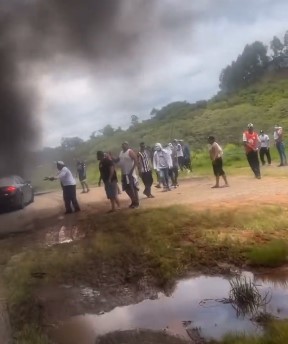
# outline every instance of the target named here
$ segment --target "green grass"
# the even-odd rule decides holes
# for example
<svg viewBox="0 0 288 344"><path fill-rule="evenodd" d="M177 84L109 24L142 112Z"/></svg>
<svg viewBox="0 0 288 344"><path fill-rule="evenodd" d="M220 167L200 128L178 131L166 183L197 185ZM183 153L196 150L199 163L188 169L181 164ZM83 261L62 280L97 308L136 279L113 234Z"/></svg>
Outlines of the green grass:
<svg viewBox="0 0 288 344"><path fill-rule="evenodd" d="M248 257L250 264L254 266L263 266L276 267L282 265L287 262L288 252L288 248L287 241L279 240L275 240L262 247L255 247L249 252Z"/></svg>
<svg viewBox="0 0 288 344"><path fill-rule="evenodd" d="M256 336L234 335L227 335L221 342L221 344L288 344L288 321L276 321L268 325L267 329L264 335L260 336Z"/></svg>

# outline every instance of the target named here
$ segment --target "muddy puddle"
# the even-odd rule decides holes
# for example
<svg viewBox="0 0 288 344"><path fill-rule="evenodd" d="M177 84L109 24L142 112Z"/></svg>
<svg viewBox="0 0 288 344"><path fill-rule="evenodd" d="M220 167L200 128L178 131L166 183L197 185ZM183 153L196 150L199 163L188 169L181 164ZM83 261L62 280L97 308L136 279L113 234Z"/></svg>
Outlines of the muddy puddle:
<svg viewBox="0 0 288 344"><path fill-rule="evenodd" d="M162 293L158 293L158 298L154 300L149 299L139 303L123 307L117 307L108 313L92 314L87 314L74 317L62 327L62 331L68 325L78 326L85 329L91 339L86 338L85 344L95 343L95 338L117 331L126 331L138 329L162 331L190 340L189 334L196 330L204 339L220 339L229 332L261 333L262 329L260 325L251 320L251 314L238 316L232 305L214 301L228 297L230 289L229 279L216 276L211 277L201 276L179 281L176 286L171 296L166 296ZM284 302L288 296L288 269L280 271L254 275L248 272L241 274L254 281L260 293L264 295L269 292L271 296L270 302L265 306L266 311L281 319L288 318L288 302ZM94 297L102 297L97 292Z"/></svg>

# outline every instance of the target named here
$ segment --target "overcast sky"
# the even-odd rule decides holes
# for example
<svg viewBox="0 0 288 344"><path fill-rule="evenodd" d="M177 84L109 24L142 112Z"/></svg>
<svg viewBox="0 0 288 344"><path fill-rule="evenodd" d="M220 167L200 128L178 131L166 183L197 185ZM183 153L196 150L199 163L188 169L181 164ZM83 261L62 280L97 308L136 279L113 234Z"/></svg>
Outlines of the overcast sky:
<svg viewBox="0 0 288 344"><path fill-rule="evenodd" d="M141 119L149 118L149 114L152 108L159 108L173 101L184 100L191 102L202 99L207 99L217 92L220 71L241 53L246 44L259 39L268 45L274 34L282 38L287 28L288 1L282 0L163 0L154 15L140 20L137 28L141 33L133 52L120 61L115 57L112 65L101 61L95 69L78 59L56 71L48 68L37 79L42 101L39 110L43 132L43 146L58 146L62 137L78 136L86 140L92 132L99 130L108 124L125 128L130 124L131 115L135 114ZM135 26L127 11L125 18L118 23L121 30L130 30L129 25Z"/></svg>

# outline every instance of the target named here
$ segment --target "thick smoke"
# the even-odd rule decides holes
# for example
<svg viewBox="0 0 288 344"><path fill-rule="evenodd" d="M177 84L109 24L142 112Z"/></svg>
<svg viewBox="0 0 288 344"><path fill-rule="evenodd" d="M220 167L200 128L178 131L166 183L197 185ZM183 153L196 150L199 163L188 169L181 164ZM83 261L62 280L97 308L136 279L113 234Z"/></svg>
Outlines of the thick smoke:
<svg viewBox="0 0 288 344"><path fill-rule="evenodd" d="M46 0L0 0L1 9L0 18L0 124L1 131L0 140L0 175L11 173L22 174L27 163L29 150L37 148L39 136L39 119L37 115L38 104L40 100L37 91L37 76L48 72L52 68L54 73L58 68L62 72L66 68L68 74L81 66L103 74L120 73L138 73L141 67L145 55L149 49L161 49L165 43L162 37L164 33L171 35L171 42L178 30L192 20L192 14L185 10L180 13L177 6L178 2L169 0Z"/></svg>

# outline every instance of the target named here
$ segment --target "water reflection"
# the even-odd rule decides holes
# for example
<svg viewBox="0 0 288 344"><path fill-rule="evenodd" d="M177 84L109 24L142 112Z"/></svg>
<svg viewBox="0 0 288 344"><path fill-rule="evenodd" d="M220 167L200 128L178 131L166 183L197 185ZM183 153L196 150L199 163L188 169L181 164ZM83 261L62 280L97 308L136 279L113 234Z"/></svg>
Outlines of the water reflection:
<svg viewBox="0 0 288 344"><path fill-rule="evenodd" d="M68 243L85 238L85 233L82 231L76 226L62 226L59 231L54 228L46 234L45 239L46 245L51 246L57 244L61 244Z"/></svg>
<svg viewBox="0 0 288 344"><path fill-rule="evenodd" d="M212 302L204 306L200 304L203 299L223 299L228 297L230 289L229 280L222 277L211 277L201 276L199 277L180 281L177 285L171 297L168 297L163 294L159 294L157 300L146 300L138 304L124 307L118 307L108 313L101 315L86 314L72 319L85 324L94 331L96 337L115 331L139 329L161 330L168 329L178 335L183 335L183 329L188 330L192 328L201 328L201 335L208 339L212 338L219 339L227 332L231 332L260 333L261 329L256 324L252 322L249 316L245 316L237 318L236 313L231 304ZM263 296L269 291L272 296L271 302L266 306L267 311L281 318L288 318L288 303L284 304L283 300L288 294L288 289L282 284L272 288L268 273L262 280L258 274L255 279L251 273L244 273L245 276L250 276L257 284L260 292ZM179 322L183 325L179 327Z"/></svg>

